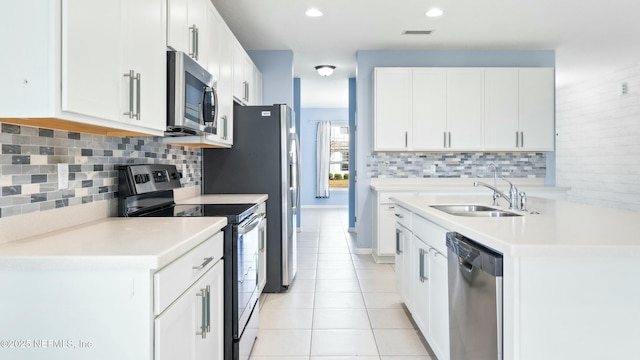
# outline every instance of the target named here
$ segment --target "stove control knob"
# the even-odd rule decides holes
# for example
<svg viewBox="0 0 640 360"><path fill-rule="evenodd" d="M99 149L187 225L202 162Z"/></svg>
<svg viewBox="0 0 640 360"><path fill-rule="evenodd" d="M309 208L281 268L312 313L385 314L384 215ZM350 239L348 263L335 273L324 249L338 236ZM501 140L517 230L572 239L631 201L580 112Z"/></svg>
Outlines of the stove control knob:
<svg viewBox="0 0 640 360"><path fill-rule="evenodd" d="M136 184L141 184L146 183L150 181L150 178L148 174L138 174L134 176L134 180Z"/></svg>

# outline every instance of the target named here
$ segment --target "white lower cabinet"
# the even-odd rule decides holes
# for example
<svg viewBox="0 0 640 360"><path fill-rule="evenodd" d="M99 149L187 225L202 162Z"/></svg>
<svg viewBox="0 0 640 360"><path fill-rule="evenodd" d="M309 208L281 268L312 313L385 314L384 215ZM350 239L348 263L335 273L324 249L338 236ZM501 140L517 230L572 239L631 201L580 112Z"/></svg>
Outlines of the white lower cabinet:
<svg viewBox="0 0 640 360"><path fill-rule="evenodd" d="M222 359L224 350L222 341L223 331L223 264L221 260L204 275L159 316L155 320L155 360L176 359Z"/></svg>
<svg viewBox="0 0 640 360"><path fill-rule="evenodd" d="M396 221L400 216L408 216L409 212L395 205L390 198L394 196L412 195L415 193L399 192L376 192L376 205L373 209L373 216L375 223L373 234L373 250L372 254L376 263L392 263L396 261L395 256L397 250L395 241Z"/></svg>
<svg viewBox="0 0 640 360"><path fill-rule="evenodd" d="M415 214L410 214L411 222L408 228L397 222L399 248L405 250L396 256L396 269L398 290L419 329L439 360L449 360L448 280L446 246L446 234L447 230Z"/></svg>
<svg viewBox="0 0 640 360"><path fill-rule="evenodd" d="M412 303L408 300L411 298L410 289L411 291L410 281L408 274L410 273L411 263L411 232L404 226L398 223L395 230L396 246L395 266L396 270L396 287L404 303L405 303L409 309Z"/></svg>
<svg viewBox="0 0 640 360"><path fill-rule="evenodd" d="M258 265L258 293L261 294L266 284L267 262L267 249L266 245L267 239L267 222L266 217L262 222L259 229L259 242ZM259 210L257 211L264 213L266 216L266 203L264 202L259 205Z"/></svg>
<svg viewBox="0 0 640 360"><path fill-rule="evenodd" d="M24 360L35 359L60 360L124 360L223 359L224 296L223 281L223 233L219 232L159 270L145 265L129 266L125 255L111 263L108 258L98 256L95 265L79 268L67 258L57 261L52 260L32 268L1 267L0 324L11 324L0 328L0 339L15 341L0 347L0 359Z"/></svg>

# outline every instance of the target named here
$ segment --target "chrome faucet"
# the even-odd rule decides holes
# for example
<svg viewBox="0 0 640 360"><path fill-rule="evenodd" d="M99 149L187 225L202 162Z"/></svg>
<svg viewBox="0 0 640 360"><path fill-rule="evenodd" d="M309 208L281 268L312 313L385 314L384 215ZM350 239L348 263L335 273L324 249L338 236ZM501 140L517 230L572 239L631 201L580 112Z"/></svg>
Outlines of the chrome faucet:
<svg viewBox="0 0 640 360"><path fill-rule="evenodd" d="M498 189L494 186L492 186L483 182L479 182L477 181L472 184L476 187L480 185L488 188L494 191L494 194L497 193L497 194L505 199L508 199L509 203L509 210L519 210L519 199L518 195L519 195L518 191L515 185L508 180L502 175L502 179L510 184L509 194L508 195ZM494 206L495 204L496 196L494 195Z"/></svg>
<svg viewBox="0 0 640 360"><path fill-rule="evenodd" d="M497 188L497 166L492 162L488 164L489 169L493 168L494 176L493 188ZM497 206L498 204L497 202L499 197L501 196L499 192L494 191L492 197L493 200L492 203L493 206Z"/></svg>

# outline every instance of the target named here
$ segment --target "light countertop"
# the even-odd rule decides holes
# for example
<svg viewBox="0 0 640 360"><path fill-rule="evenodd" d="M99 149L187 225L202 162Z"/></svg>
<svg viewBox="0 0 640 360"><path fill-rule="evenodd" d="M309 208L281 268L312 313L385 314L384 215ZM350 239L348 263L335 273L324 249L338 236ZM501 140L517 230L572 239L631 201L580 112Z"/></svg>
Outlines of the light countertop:
<svg viewBox="0 0 640 360"><path fill-rule="evenodd" d="M9 268L71 268L75 269L104 268L143 268L154 270L163 267L221 230L228 223L224 217L125 218L113 217L95 221L77 226L11 242L0 245L0 267Z"/></svg>
<svg viewBox="0 0 640 360"><path fill-rule="evenodd" d="M472 204L491 205L491 196L435 196L425 195L423 196L399 196L390 198L403 207L451 231L455 231L506 255L525 257L530 256L542 257L607 256L621 257L626 256L640 257L640 213L568 202L529 197L527 206L529 212L519 217L484 218L455 216L429 207L436 204ZM504 201L500 201L501 208L507 210ZM536 211L540 214L530 214Z"/></svg>
<svg viewBox="0 0 640 360"><path fill-rule="evenodd" d="M206 194L182 199L176 202L180 204L245 204L243 203L252 204L250 203L258 204L266 201L268 198L268 194Z"/></svg>

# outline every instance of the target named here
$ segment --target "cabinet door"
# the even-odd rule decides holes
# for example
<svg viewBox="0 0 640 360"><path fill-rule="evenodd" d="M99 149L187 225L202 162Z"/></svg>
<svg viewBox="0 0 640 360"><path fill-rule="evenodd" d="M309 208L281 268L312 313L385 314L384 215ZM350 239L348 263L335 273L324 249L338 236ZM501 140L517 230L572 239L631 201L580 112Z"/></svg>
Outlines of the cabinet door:
<svg viewBox="0 0 640 360"><path fill-rule="evenodd" d="M266 218L262 223L259 232L259 257L258 280L258 285L259 293L262 293L263 288L266 284L267 260L267 248L266 244L267 240L267 223Z"/></svg>
<svg viewBox="0 0 640 360"><path fill-rule="evenodd" d="M139 119L129 120L132 124L158 130L164 130L166 126L166 20L165 0L138 0L134 1L123 1L124 34L123 39L124 52L123 57L123 74L132 70L140 77L136 82L134 94L130 94L129 78L122 79L125 83L122 89L121 101L123 105L123 113L128 111L129 102L133 96L135 112L139 114ZM123 115L123 120L127 121L130 117Z"/></svg>
<svg viewBox="0 0 640 360"><path fill-rule="evenodd" d="M428 330L429 344L439 359L445 360L449 360L449 324L448 311L449 307L448 296L448 276L447 259L445 255L433 249L429 255L429 284L428 301L429 305L428 326Z"/></svg>
<svg viewBox="0 0 640 360"><path fill-rule="evenodd" d="M519 141L517 138L519 129L518 120L519 115L518 94L518 68L491 68L484 70L484 91L485 95L484 102L485 106L484 111L485 116L484 121L484 148L494 150L515 150Z"/></svg>
<svg viewBox="0 0 640 360"><path fill-rule="evenodd" d="M238 40L234 38L233 57L233 95L236 99L242 103L246 103L246 89L247 85L246 74L246 60L245 58L246 54L244 50Z"/></svg>
<svg viewBox="0 0 640 360"><path fill-rule="evenodd" d="M478 68L447 69L447 125L450 137L450 141L448 141L449 148L453 150L476 150L481 149L482 145L483 94L483 70Z"/></svg>
<svg viewBox="0 0 640 360"><path fill-rule="evenodd" d="M217 87L219 96L218 100L220 105L219 110L219 118L218 122L221 129L218 133L221 142L231 145L233 144L233 66L234 38L229 28L222 21L221 28L218 40L220 44L220 70Z"/></svg>
<svg viewBox="0 0 640 360"><path fill-rule="evenodd" d="M411 69L405 68L376 68L374 71L374 150L378 151L391 150L404 150L410 147L409 140L410 125L411 119Z"/></svg>
<svg viewBox="0 0 640 360"><path fill-rule="evenodd" d="M123 34L121 1L75 0L64 0L62 4L62 79L61 110L116 121L121 119L121 89L127 79L123 77L122 64L122 42Z"/></svg>
<svg viewBox="0 0 640 360"><path fill-rule="evenodd" d="M396 285L398 292L406 306L411 311L412 306L410 296L410 276L411 262L410 264L411 243L410 232L400 224L396 224L396 256L395 260L396 262L395 266L396 270Z"/></svg>
<svg viewBox="0 0 640 360"><path fill-rule="evenodd" d="M375 250L378 256L394 256L396 249L395 224L396 220L395 213L396 205L386 204L380 204L379 211L377 238L377 246Z"/></svg>
<svg viewBox="0 0 640 360"><path fill-rule="evenodd" d="M446 135L447 127L446 90L447 86L446 81L447 76L446 69L440 69L436 68L430 69L414 69L412 72L412 121L411 142L413 150L440 150L445 147L444 138Z"/></svg>
<svg viewBox="0 0 640 360"><path fill-rule="evenodd" d="M522 133L521 147L526 150L547 150L552 151L554 148L555 131L554 118L555 111L554 72L553 68L521 68L519 71L519 108L520 130Z"/></svg>
<svg viewBox="0 0 640 360"><path fill-rule="evenodd" d="M253 77L251 83L251 93L250 97L252 105L262 105L262 74L256 66L252 62L253 73L252 71Z"/></svg>
<svg viewBox="0 0 640 360"><path fill-rule="evenodd" d="M207 331L206 338L196 337L195 346L195 359L200 360L223 359L224 351L224 344L223 340L224 332L224 293L223 262L221 261L211 269L207 273L198 283L201 283L200 288L209 286L209 293L207 301L209 310Z"/></svg>
<svg viewBox="0 0 640 360"><path fill-rule="evenodd" d="M414 235L412 239L411 268L410 276L412 289L410 294L413 307L412 314L416 323L423 334L427 334L430 305L429 300L429 294L430 290L429 286L430 282L429 266L428 266L430 247L425 244L421 239Z"/></svg>
<svg viewBox="0 0 640 360"><path fill-rule="evenodd" d="M188 18L188 5L187 0L167 0L167 46L174 50L189 53L190 49L191 34L189 29Z"/></svg>
<svg viewBox="0 0 640 360"><path fill-rule="evenodd" d="M212 3L208 2L207 6L206 21L206 38L202 39L207 41L206 47L208 52L207 57L207 69L217 81L219 81L220 73L220 40L219 42L222 21L215 8Z"/></svg>
<svg viewBox="0 0 640 360"><path fill-rule="evenodd" d="M155 336L155 360L190 359L221 359L223 355L223 327L224 323L223 302L224 297L223 280L223 262L220 261L193 285L186 290L179 298L160 315L156 317L154 330Z"/></svg>
<svg viewBox="0 0 640 360"><path fill-rule="evenodd" d="M206 22L207 4L210 1L204 0L188 0L188 24L187 28L190 29L190 46L189 53L195 54L191 56L201 65L206 68L208 61L208 38ZM193 35L194 29L195 27L195 38Z"/></svg>

